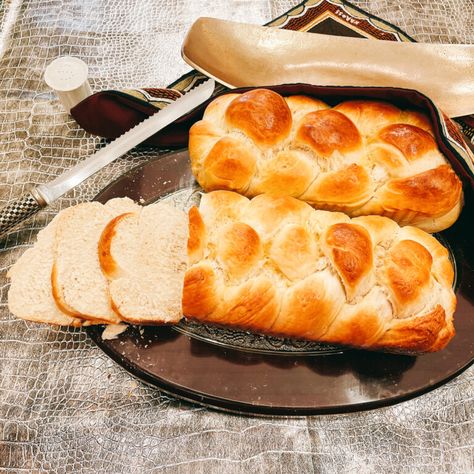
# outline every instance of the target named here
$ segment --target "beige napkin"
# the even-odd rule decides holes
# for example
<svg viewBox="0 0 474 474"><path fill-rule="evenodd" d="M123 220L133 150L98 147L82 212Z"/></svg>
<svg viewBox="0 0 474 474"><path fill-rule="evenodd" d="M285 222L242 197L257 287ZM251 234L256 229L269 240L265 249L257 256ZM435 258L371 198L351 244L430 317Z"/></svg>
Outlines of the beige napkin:
<svg viewBox="0 0 474 474"><path fill-rule="evenodd" d="M241 87L302 82L319 85L404 87L417 90L428 96L447 114L452 117L474 114L474 45L427 44L381 41L305 33L208 18L200 18L193 24L186 37L182 49L183 58L193 67L229 87Z"/></svg>

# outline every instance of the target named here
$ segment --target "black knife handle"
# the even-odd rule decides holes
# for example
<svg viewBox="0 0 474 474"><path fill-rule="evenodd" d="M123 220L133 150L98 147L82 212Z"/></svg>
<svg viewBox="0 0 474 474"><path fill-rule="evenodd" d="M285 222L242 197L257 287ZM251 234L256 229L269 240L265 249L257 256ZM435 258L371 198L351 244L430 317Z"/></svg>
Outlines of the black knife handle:
<svg viewBox="0 0 474 474"><path fill-rule="evenodd" d="M39 198L35 197L32 191L16 200L8 204L0 210L0 237L2 237L13 229L19 224L41 210L46 204Z"/></svg>

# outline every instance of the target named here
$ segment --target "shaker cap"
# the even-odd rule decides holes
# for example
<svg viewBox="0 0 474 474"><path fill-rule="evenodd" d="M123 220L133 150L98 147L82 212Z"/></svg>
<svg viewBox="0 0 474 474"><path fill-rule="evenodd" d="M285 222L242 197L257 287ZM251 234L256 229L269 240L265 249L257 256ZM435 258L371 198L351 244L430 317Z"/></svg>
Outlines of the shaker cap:
<svg viewBox="0 0 474 474"><path fill-rule="evenodd" d="M88 67L86 63L77 57L67 56L62 56L52 61L47 67L44 74L44 79L48 86L55 91L66 112L69 113L71 108L84 99L92 94L88 80Z"/></svg>

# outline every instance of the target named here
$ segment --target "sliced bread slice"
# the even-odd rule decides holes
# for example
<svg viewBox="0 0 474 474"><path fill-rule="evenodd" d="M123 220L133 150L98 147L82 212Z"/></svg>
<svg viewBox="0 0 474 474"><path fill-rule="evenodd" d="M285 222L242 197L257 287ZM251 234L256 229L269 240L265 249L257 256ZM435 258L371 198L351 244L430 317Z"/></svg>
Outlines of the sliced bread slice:
<svg viewBox="0 0 474 474"><path fill-rule="evenodd" d="M117 323L121 320L112 307L109 293L108 282L101 269L98 254L98 245L101 234L108 222L123 213L136 211L141 208L128 198L112 199L105 205L95 202L84 203L64 211L58 221L55 242L55 254L51 277L52 283L53 296L57 304L64 312L91 321L110 323Z"/></svg>
<svg viewBox="0 0 474 474"><path fill-rule="evenodd" d="M182 292L184 277L187 265L187 250L188 224L186 214L182 211L162 203L157 203L143 208L138 212L120 216L110 222L102 234L99 246L100 261L104 272L110 280L109 289L114 309L124 321L136 324L166 324L178 322L182 317Z"/></svg>
<svg viewBox="0 0 474 474"><path fill-rule="evenodd" d="M51 277L51 272L53 264L53 247L59 214L53 219L49 225L38 233L37 241L33 247L26 250L23 254L7 273L7 277L11 279L11 283L8 295L8 305L11 313L20 318L32 321L62 326L82 326L83 320L69 315L60 310L52 296Z"/></svg>

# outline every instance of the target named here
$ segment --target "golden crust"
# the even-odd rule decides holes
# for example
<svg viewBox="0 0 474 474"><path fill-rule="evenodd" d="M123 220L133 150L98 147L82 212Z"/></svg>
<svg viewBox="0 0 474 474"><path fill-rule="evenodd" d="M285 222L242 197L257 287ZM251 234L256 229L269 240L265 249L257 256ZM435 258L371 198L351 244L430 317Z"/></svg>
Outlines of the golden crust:
<svg viewBox="0 0 474 474"><path fill-rule="evenodd" d="M275 264L276 268L290 280L298 280L310 275L314 271L319 253L314 236L304 227L300 225L288 225L277 234L272 241L268 254L271 261Z"/></svg>
<svg viewBox="0 0 474 474"><path fill-rule="evenodd" d="M226 94L218 97L208 104L204 113L204 118L211 118L216 115L219 118L223 117L223 115L228 106L232 101L240 96L240 94Z"/></svg>
<svg viewBox="0 0 474 474"><path fill-rule="evenodd" d="M327 330L340 310L343 300L343 290L339 283L327 273L315 273L296 283L286 293L279 316L271 328L271 333L282 336L318 340Z"/></svg>
<svg viewBox="0 0 474 474"><path fill-rule="evenodd" d="M262 256L263 252L262 245L259 236L255 230L247 224L240 222L237 222L226 225L220 234L218 239L216 252L217 258L229 278L240 278L247 274Z"/></svg>
<svg viewBox="0 0 474 474"><path fill-rule="evenodd" d="M328 251L329 256L342 280L346 289L348 299L352 299L358 287L371 271L373 267L373 247L370 236L365 228L356 224L348 223L339 223L331 226L326 231L324 244Z"/></svg>
<svg viewBox="0 0 474 474"><path fill-rule="evenodd" d="M191 128L189 134L189 150L191 161L194 163L209 152L211 145L221 138L221 132L209 121L201 120L203 121L196 122Z"/></svg>
<svg viewBox="0 0 474 474"><path fill-rule="evenodd" d="M370 292L357 304L345 304L328 330L321 338L322 341L335 343L357 347L367 348L371 348L374 343L379 340L386 330L386 325L391 316L391 308L389 303L385 299L381 290L374 287L374 289Z"/></svg>
<svg viewBox="0 0 474 474"><path fill-rule="evenodd" d="M427 115L419 111L412 110L414 111L403 111L401 117L400 122L412 125L421 129L427 132L431 135L434 135L430 120Z"/></svg>
<svg viewBox="0 0 474 474"><path fill-rule="evenodd" d="M279 306L279 299L272 281L264 276L260 276L244 282L242 285L232 288L228 288L224 293L223 303L219 309L215 311L213 317L218 323L227 325L227 324L247 330L262 331L268 331L272 326L278 314Z"/></svg>
<svg viewBox="0 0 474 474"><path fill-rule="evenodd" d="M398 225L392 220L386 217L378 216L362 216L351 219L351 222L365 227L370 235L374 246L382 242L391 242L398 230ZM420 231L423 235L428 235L424 232Z"/></svg>
<svg viewBox="0 0 474 474"><path fill-rule="evenodd" d="M189 230L187 246L188 257L191 264L202 259L205 244L206 230L202 217L197 207L193 206L188 212L189 226Z"/></svg>
<svg viewBox="0 0 474 474"><path fill-rule="evenodd" d="M443 285L449 287L453 286L454 276L454 270L450 260L448 251L437 239L423 231L415 227L408 226L403 228L403 233L404 237L418 242L429 251L433 259L432 268L433 277Z"/></svg>
<svg viewBox="0 0 474 474"><path fill-rule="evenodd" d="M295 96L286 97L285 99L292 112L297 112L302 109L307 113L315 111L320 110L328 109L330 107L322 101L314 98L302 95L293 95Z"/></svg>
<svg viewBox="0 0 474 474"><path fill-rule="evenodd" d="M431 278L432 256L425 247L415 241L409 240L402 240L391 248L385 260L385 270L387 274L388 286L391 290L398 305L402 306L411 303L419 298L429 285Z"/></svg>
<svg viewBox="0 0 474 474"><path fill-rule="evenodd" d="M379 199L384 203L384 207L391 210L409 210L421 214L431 216L439 216L445 213L447 209L453 209L462 197L462 185L455 173L449 165L442 165L436 168L428 170L410 177L393 179L389 181L378 193Z"/></svg>
<svg viewBox="0 0 474 474"><path fill-rule="evenodd" d="M214 322L212 317L212 313L218 304L218 294L216 286L216 278L215 273L209 262L202 261L197 265L191 267L185 274L183 292L182 304L183 314L188 317Z"/></svg>
<svg viewBox="0 0 474 474"><path fill-rule="evenodd" d="M332 343L364 348L370 348L373 340L377 340L380 333L384 328L383 321L375 311L364 307L360 308L356 306L352 308L351 314L343 316L341 315L338 321L337 328L335 328L328 334L322 338L326 342L331 341Z"/></svg>
<svg viewBox="0 0 474 474"><path fill-rule="evenodd" d="M239 191L247 187L255 170L256 160L254 155L247 145L233 138L225 137L217 141L204 160L203 166L208 170L203 180L203 186L209 190L226 189Z"/></svg>
<svg viewBox="0 0 474 474"><path fill-rule="evenodd" d="M297 196L303 193L314 179L316 174L311 162L300 151L294 150L288 150L280 152L264 161L259 164L259 171L262 179L250 190L250 194L257 195L264 192L276 195L281 195Z"/></svg>
<svg viewBox="0 0 474 474"><path fill-rule="evenodd" d="M356 164L352 164L347 167L333 172L329 172L318 177L305 195L312 195L315 202L319 203L320 208L343 210L347 211L353 206L359 206L369 199L373 186L372 180L364 168Z"/></svg>
<svg viewBox="0 0 474 474"><path fill-rule="evenodd" d="M445 311L441 305L437 305L434 309L428 313L420 316L402 319L394 319L385 333L373 346L378 349L382 348L399 352L401 347L403 347L403 352L414 353L434 352L443 348L447 343L455 334L454 327L450 321L447 322Z"/></svg>
<svg viewBox="0 0 474 474"><path fill-rule="evenodd" d="M460 181L438 148L429 118L417 110L402 110L386 102L370 100L345 101L332 108L320 100L303 96L294 96L283 98L276 93L265 89L256 89L242 94L230 94L219 97L207 107L203 119L191 127L189 147L192 169L198 181L206 191L220 189L235 190L249 197L264 193L280 195L286 194L304 200L317 208L346 212L351 216L378 214L387 216L404 225L414 225L431 232L437 232L450 226L457 218L462 206L462 189Z"/></svg>
<svg viewBox="0 0 474 474"><path fill-rule="evenodd" d="M222 225L225 223L235 221L239 219L241 214L250 201L243 196L234 192L226 191L214 191L214 192L203 194L200 204L199 211L202 217L206 222L207 227L212 228L217 224Z"/></svg>
<svg viewBox="0 0 474 474"><path fill-rule="evenodd" d="M233 100L228 107L225 113L226 122L229 126L234 127L247 134L256 144L266 146L273 145L288 136L292 125L292 118L290 110L285 100L278 94L269 90L263 89L255 89L240 95Z"/></svg>
<svg viewBox="0 0 474 474"><path fill-rule="evenodd" d="M193 211L191 216L200 214L199 235L207 234L201 260L197 260L186 272L183 293L183 311L185 316L205 322L246 329L266 334L328 342L372 349L414 353L438 350L444 347L454 335L452 319L456 301L451 285L453 273L447 250L432 237L418 229L410 227L401 228L388 218L376 216L360 217L352 220L341 214L314 210L305 203L290 197L280 197L264 194L249 200L234 193L220 191L207 194L202 202L205 212ZM191 251L194 256L196 245L191 245Z"/></svg>
<svg viewBox="0 0 474 474"><path fill-rule="evenodd" d="M311 97L300 95L294 95L296 96L284 97L289 107L292 114L293 120L293 125L296 127L306 114L317 111L321 110L325 110L330 108L329 106L320 100Z"/></svg>
<svg viewBox="0 0 474 474"><path fill-rule="evenodd" d="M344 115L334 110L322 110L320 111L308 113L301 122L297 131L295 143L299 145L305 145L312 149L319 157L330 158L334 152L345 153L356 150L361 147L362 143L360 133L353 123Z"/></svg>
<svg viewBox="0 0 474 474"><path fill-rule="evenodd" d="M245 211L245 222L254 227L261 236L265 237L274 233L276 229L284 223L297 223L311 214L311 208L308 204L288 196L275 196L267 194L262 194L252 199L248 204Z"/></svg>
<svg viewBox="0 0 474 474"><path fill-rule="evenodd" d="M437 146L433 137L427 132L415 126L406 124L393 124L382 129L378 134L379 139L395 147L410 161L415 160L432 150L436 150Z"/></svg>
<svg viewBox="0 0 474 474"><path fill-rule="evenodd" d="M98 254L100 266L102 271L106 277L113 279L118 277L119 269L117 262L113 258L111 252L111 245L118 226L122 221L132 215L134 213L124 213L113 218L106 226L102 232L98 245Z"/></svg>
<svg viewBox="0 0 474 474"><path fill-rule="evenodd" d="M366 136L376 133L379 129L391 124L396 123L400 118L401 112L398 108L391 104L384 102L372 100L351 100L340 103L333 108L348 117L355 125L359 129L361 134Z"/></svg>

